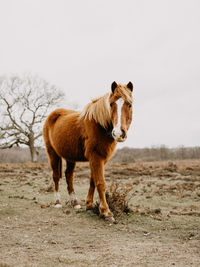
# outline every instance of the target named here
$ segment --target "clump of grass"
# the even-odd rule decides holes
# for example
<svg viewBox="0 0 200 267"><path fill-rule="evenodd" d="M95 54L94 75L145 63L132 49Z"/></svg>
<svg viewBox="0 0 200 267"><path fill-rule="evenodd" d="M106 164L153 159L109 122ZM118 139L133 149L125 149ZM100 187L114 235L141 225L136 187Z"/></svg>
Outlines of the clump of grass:
<svg viewBox="0 0 200 267"><path fill-rule="evenodd" d="M168 162L167 166L163 168L166 170L170 172L176 172L178 168L177 166L178 165L173 162Z"/></svg>
<svg viewBox="0 0 200 267"><path fill-rule="evenodd" d="M129 207L129 203L128 205L131 196L130 196L129 192L133 189L133 186L129 184L127 185L120 186L119 183L112 183L109 188L109 191L106 191L106 199L109 207L112 212L113 212L114 216L118 217L125 213L126 214L131 212L131 210ZM99 201L97 201L94 208L93 212L99 215Z"/></svg>

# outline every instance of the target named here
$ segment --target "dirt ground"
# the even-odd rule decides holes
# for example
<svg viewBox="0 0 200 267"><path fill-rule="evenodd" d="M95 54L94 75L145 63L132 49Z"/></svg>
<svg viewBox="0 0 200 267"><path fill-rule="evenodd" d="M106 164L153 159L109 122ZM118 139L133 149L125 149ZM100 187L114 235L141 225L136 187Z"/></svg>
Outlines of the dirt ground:
<svg viewBox="0 0 200 267"><path fill-rule="evenodd" d="M75 179L75 187L77 195L82 205L82 210L76 211L69 205L66 190L65 178L61 182L61 193L63 207L59 209L53 208L53 193L50 185L51 173L47 163L34 164L30 163L18 164L10 163L0 164L0 267L11 266L182 266L200 266L200 161L176 161L178 162L130 163L117 164L111 163L106 166L105 174L108 187L114 182L119 184L122 189L128 187L132 189L127 196L130 212L116 217L116 224L105 221L97 215L85 212L84 200L86 196L89 184L89 173L88 164L77 164Z"/></svg>

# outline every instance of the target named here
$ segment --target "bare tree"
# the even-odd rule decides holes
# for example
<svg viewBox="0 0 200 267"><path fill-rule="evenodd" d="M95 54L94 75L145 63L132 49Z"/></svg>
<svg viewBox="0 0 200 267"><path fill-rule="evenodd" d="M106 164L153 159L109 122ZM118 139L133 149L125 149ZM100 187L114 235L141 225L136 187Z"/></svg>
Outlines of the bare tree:
<svg viewBox="0 0 200 267"><path fill-rule="evenodd" d="M16 146L25 145L29 147L32 161L37 161L37 152L36 147L41 143L42 129L42 123L47 115L54 106L60 102L64 95L55 86L50 84L37 76L27 74L22 76L14 75L0 77L0 113L1 117L0 126L0 148L10 148L16 145Z"/></svg>

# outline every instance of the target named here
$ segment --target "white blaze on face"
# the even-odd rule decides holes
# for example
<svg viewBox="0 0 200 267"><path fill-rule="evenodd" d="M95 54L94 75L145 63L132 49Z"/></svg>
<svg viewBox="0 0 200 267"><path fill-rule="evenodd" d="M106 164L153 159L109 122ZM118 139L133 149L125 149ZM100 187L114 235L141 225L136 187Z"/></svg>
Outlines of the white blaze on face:
<svg viewBox="0 0 200 267"><path fill-rule="evenodd" d="M121 114L122 108L124 104L124 100L121 98L116 101L117 107L117 117L118 117L116 126L113 129L113 133L115 137L115 139L117 139L121 138L122 134L121 127Z"/></svg>

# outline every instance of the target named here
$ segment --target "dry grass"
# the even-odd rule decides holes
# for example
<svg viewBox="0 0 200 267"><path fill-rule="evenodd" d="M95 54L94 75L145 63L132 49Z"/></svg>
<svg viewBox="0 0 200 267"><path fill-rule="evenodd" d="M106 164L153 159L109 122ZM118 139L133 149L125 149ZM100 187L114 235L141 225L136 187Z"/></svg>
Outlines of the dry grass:
<svg viewBox="0 0 200 267"><path fill-rule="evenodd" d="M105 174L108 191L107 200L117 219L117 224L111 225L95 215L89 214L85 211L85 199L88 190L90 173L88 163L77 164L75 175L75 190L82 206L80 211L74 210L71 206L65 204L69 198L66 193L66 180L62 179L60 188L63 206L60 210L53 208L53 193L47 191L52 176L47 163L42 164L24 163L17 164L13 163L0 164L0 265L17 266L37 266L62 266L66 265L79 266L163 266L163 259L165 259L165 266L199 266L200 234L200 161L151 162L147 163L142 162L130 163L109 163L105 169ZM98 198L98 193L94 196Z"/></svg>
<svg viewBox="0 0 200 267"><path fill-rule="evenodd" d="M114 214L116 216L120 216L124 213L128 213L132 211L131 210L129 206L129 201L131 197L130 192L133 188L132 184L120 185L118 184L120 183L114 183L114 182L110 185L109 189L110 190L106 192L106 198L109 206L111 210Z"/></svg>

